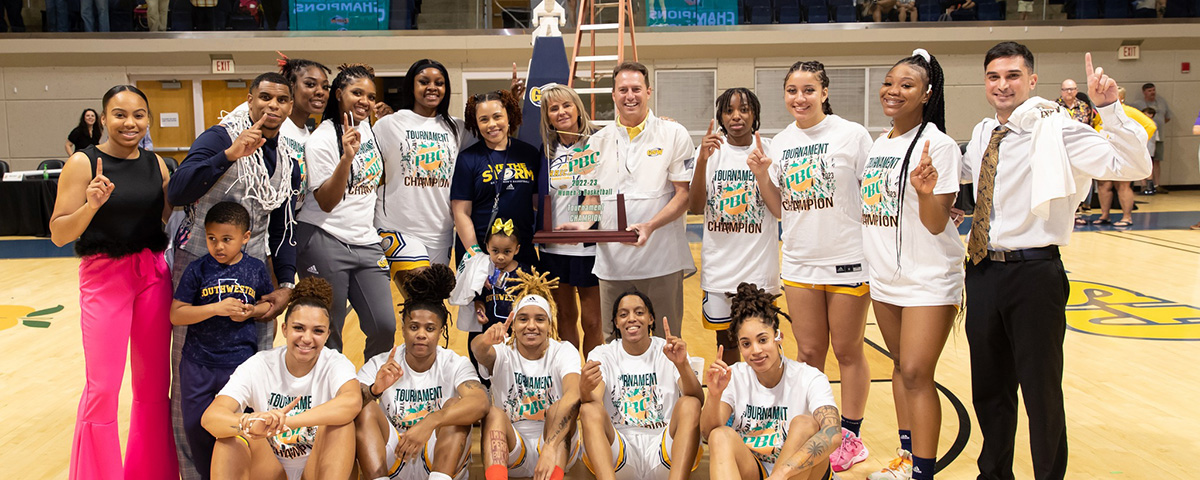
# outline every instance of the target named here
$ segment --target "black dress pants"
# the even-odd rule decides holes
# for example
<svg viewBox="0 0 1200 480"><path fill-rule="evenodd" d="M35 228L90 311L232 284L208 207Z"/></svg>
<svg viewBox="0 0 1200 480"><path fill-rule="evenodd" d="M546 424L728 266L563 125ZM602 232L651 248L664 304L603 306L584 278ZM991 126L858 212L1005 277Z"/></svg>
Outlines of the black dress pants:
<svg viewBox="0 0 1200 480"><path fill-rule="evenodd" d="M985 259L977 265L968 262L966 269L966 333L970 348L973 404L984 440L978 463L980 480L1014 480L1012 468L1017 420L1017 391L1020 386L1028 417L1034 477L1038 480L1063 479L1066 471L1068 448L1062 387L1063 365L1063 343L1066 325L1065 308L1069 292L1069 285L1061 260L1057 258L1011 262L995 262Z"/></svg>

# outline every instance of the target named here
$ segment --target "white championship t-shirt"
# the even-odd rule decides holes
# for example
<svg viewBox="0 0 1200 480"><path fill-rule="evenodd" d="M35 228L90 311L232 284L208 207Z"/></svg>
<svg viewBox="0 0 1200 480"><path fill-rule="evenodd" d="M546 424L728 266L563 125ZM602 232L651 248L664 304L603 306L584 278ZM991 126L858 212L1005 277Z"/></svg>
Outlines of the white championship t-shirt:
<svg viewBox="0 0 1200 480"><path fill-rule="evenodd" d="M589 191L598 189L595 171L601 155L591 144L576 143L568 146L558 144L549 163L549 193L553 208L553 224L557 225L577 221L599 221L597 214L581 211L581 200ZM593 256L597 253L595 245L573 244L545 244L540 247L540 251L558 255L579 256Z"/></svg>
<svg viewBox="0 0 1200 480"><path fill-rule="evenodd" d="M755 146L735 146L725 142L708 157L705 173L707 197L704 210L704 233L701 252L701 289L707 292L735 292L739 283L747 281L771 292L779 290L779 223L763 201L755 177L745 161ZM769 148L770 142L764 139L764 149Z"/></svg>
<svg viewBox="0 0 1200 480"><path fill-rule="evenodd" d="M595 347L589 355L587 360L600 362L600 367L606 390L602 401L613 425L619 427L626 426L659 429L669 425L674 405L681 396L678 370L662 351L666 343L663 338L651 337L651 345L642 355L634 356L626 352L620 339Z"/></svg>
<svg viewBox="0 0 1200 480"><path fill-rule="evenodd" d="M964 283L964 245L954 224L949 218L943 232L935 236L921 223L918 196L907 174L904 183L900 185L900 167L918 128L889 139L885 134L879 137L871 148L861 187L863 205L861 218L864 249L870 272L871 295L873 299L900 306L960 305ZM962 152L953 139L932 125L928 125L913 149L909 163L909 173L919 165L925 140L930 140L930 156L939 176L934 191L935 195L958 193ZM899 194L901 187L904 191L903 209L899 208ZM898 246L897 224L901 230Z"/></svg>
<svg viewBox="0 0 1200 480"><path fill-rule="evenodd" d="M424 372L414 372L405 360L405 344L394 347L396 351L395 360L401 367L403 374L397 382L385 389L378 399L386 417L399 432L403 432L423 419L428 415L441 409L446 401L457 396L457 387L466 382L479 379L467 358L443 347L437 347L436 357L432 366ZM380 353L368 360L358 372L358 380L365 385L373 385L378 371L388 358L389 352Z"/></svg>
<svg viewBox="0 0 1200 480"><path fill-rule="evenodd" d="M796 417L811 414L820 407L836 405L828 378L816 368L782 356L784 373L779 383L773 388L767 388L760 383L751 367L742 361L731 366L730 382L720 400L732 408L731 426L760 461L771 464L775 463L786 439L791 420Z"/></svg>
<svg viewBox="0 0 1200 480"><path fill-rule="evenodd" d="M285 359L287 346L282 346L259 352L238 366L218 395L226 396L238 402L240 409L252 408L256 413L285 407L299 396L300 400L288 415L292 416L316 407L334 398L341 387L355 379L353 365L343 354L328 348L323 348L313 369L304 377L296 378L287 370ZM278 458L288 460L304 458L311 452L318 427L301 427L269 438L268 442Z"/></svg>
<svg viewBox="0 0 1200 480"><path fill-rule="evenodd" d="M305 125L298 126L289 118L282 123L279 132L277 152L277 157L281 159L290 159L293 163L293 167L300 170L300 188L298 198L294 207L298 211L301 207L306 197L308 176L304 159L305 145L310 135Z"/></svg>
<svg viewBox="0 0 1200 480"><path fill-rule="evenodd" d="M598 169L598 185L603 206L601 230L617 229L616 193L624 193L628 225L648 222L670 202L675 192L672 182L690 182L694 165L693 155L695 147L685 127L677 123L659 119L650 111L640 134L631 141L625 128L615 123L604 128L591 137L591 145L601 153ZM616 242L598 243L594 272L598 278L611 281L648 279L683 271L685 276L694 273L696 269L686 238L685 215L681 216L651 233L644 245L639 247Z"/></svg>
<svg viewBox="0 0 1200 480"><path fill-rule="evenodd" d="M373 224L376 200L376 190L382 180L383 164L371 127L367 122L362 122L356 128L360 133L360 147L352 162L348 185L329 186L344 193L344 198L328 213L322 210L316 200L306 202L297 216L298 221L314 225L346 244L360 246L379 244L380 238ZM310 192L319 189L332 176L340 161L339 145L332 121L327 119L321 123L309 138L305 146L305 163L308 175Z"/></svg>
<svg viewBox="0 0 1200 480"><path fill-rule="evenodd" d="M865 270L861 228L861 202L859 183L871 143L871 137L865 127L835 115L830 115L813 127L802 129L792 122L772 140L768 153L772 161L769 171L772 182L780 191L782 201L781 216L782 230L782 277L794 282L824 284L836 280L821 278L801 278L801 266L836 266L848 272Z"/></svg>
<svg viewBox="0 0 1200 480"><path fill-rule="evenodd" d="M400 110L379 120L373 128L385 165L386 181L376 207L375 226L413 236L430 251L448 250L453 244L454 225L450 207L450 187L459 150L475 141L465 132L462 120L454 117L454 132L439 117L423 117L411 110Z"/></svg>
<svg viewBox="0 0 1200 480"><path fill-rule="evenodd" d="M503 344L493 346L496 357L492 373L481 364L479 370L482 377L491 380L492 404L507 413L510 421L515 423L524 420L544 421L546 409L563 397L563 378L570 374L577 374L581 372L579 352L571 343L550 339L547 349L541 358L534 360L527 359L518 352L517 347Z"/></svg>

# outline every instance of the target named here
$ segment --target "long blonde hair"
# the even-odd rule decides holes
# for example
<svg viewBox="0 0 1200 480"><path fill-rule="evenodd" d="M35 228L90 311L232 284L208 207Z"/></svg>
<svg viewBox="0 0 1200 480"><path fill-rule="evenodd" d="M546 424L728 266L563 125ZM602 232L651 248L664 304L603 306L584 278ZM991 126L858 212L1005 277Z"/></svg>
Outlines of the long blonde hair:
<svg viewBox="0 0 1200 480"><path fill-rule="evenodd" d="M548 279L549 273L543 272L539 274L535 268L531 268L531 273L527 273L519 269L515 271L519 279L517 284L508 288L508 292L513 295L519 301L529 295L539 296L546 300L550 307L548 323L549 331L549 338L558 340L557 323L557 308L551 292L559 286L559 278ZM512 345L515 337L510 335L507 344Z"/></svg>
<svg viewBox="0 0 1200 480"><path fill-rule="evenodd" d="M572 88L558 84L550 84L542 88L541 109L541 122L540 129L544 145L544 151L546 158L553 159L556 147L559 143L559 134L550 117L548 105L557 102L569 101L574 104L577 115L576 127L578 135L584 141L597 130L584 107L581 98Z"/></svg>

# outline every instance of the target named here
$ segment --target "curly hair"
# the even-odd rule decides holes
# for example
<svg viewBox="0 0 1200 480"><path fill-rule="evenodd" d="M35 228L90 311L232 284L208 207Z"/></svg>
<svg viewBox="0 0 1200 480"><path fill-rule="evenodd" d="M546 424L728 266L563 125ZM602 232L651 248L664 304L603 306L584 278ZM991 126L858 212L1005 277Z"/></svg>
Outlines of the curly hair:
<svg viewBox="0 0 1200 480"><path fill-rule="evenodd" d="M305 59L292 59L277 51L281 58L276 61L279 66L279 73L294 87L300 79L300 76L310 68L316 68L322 71L328 76L331 72L330 68L318 62Z"/></svg>
<svg viewBox="0 0 1200 480"><path fill-rule="evenodd" d="M477 137L481 137L480 131L476 117L478 104L490 101L500 101L505 111L508 119L508 135L515 136L522 121L520 100L507 90L496 90L490 92L472 95L468 100L464 111L465 129Z"/></svg>
<svg viewBox="0 0 1200 480"><path fill-rule="evenodd" d="M616 321L619 314L619 307L622 300L628 296L635 296L640 298L646 307L648 314L650 318L649 327L650 332L654 332L657 323L656 319L658 318L655 313L651 299L645 294L637 290L629 290L617 296L614 301L612 308L613 316L611 320L614 332L620 332ZM615 335L619 338L621 334L617 333Z"/></svg>
<svg viewBox="0 0 1200 480"><path fill-rule="evenodd" d="M552 290L559 287L559 278L550 279L548 271L539 274L536 268L530 267L531 274L518 269L515 272L519 279L517 284L508 288L507 291L519 301L530 295L539 296L546 300L550 307L549 318L549 337L555 339L559 339L556 322L557 314L557 307L552 295ZM511 334L508 340L509 345L513 344L514 338Z"/></svg>
<svg viewBox="0 0 1200 480"><path fill-rule="evenodd" d="M774 331L778 331L781 317L791 320L774 302L781 294L773 294L761 289L755 284L743 282L738 285L735 295L726 294L731 297L731 319L730 332L736 337L738 331L745 321L751 319L758 319Z"/></svg>
<svg viewBox="0 0 1200 480"><path fill-rule="evenodd" d="M305 277L298 281L292 291L285 316L285 322L298 307L308 307L320 309L324 312L328 321L333 302L333 290L331 285L324 279L320 277Z"/></svg>
<svg viewBox="0 0 1200 480"><path fill-rule="evenodd" d="M418 310L423 310L431 312L442 322L443 336L448 346L449 332L447 325L450 318L450 313L444 303L456 285L455 272L446 265L434 263L428 268L414 275L410 275L401 288L406 300L401 306L401 315L402 321L411 318L411 313Z"/></svg>

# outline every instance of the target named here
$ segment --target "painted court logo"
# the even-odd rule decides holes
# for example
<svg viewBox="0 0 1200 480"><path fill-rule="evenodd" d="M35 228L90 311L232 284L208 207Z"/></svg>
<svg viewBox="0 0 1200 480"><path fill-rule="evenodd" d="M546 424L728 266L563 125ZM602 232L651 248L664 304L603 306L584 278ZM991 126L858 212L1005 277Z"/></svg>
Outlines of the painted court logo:
<svg viewBox="0 0 1200 480"><path fill-rule="evenodd" d="M44 309L36 309L32 307L13 305L0 305L0 331L6 330L19 325L34 328L48 328L51 324L50 320L54 319L54 314L60 312L65 308L61 305Z"/></svg>
<svg viewBox="0 0 1200 480"><path fill-rule="evenodd" d="M1200 308L1182 303L1155 297L1115 286L1083 281L1070 281L1071 290L1066 311L1067 327L1074 331L1111 337L1156 340L1200 340Z"/></svg>

